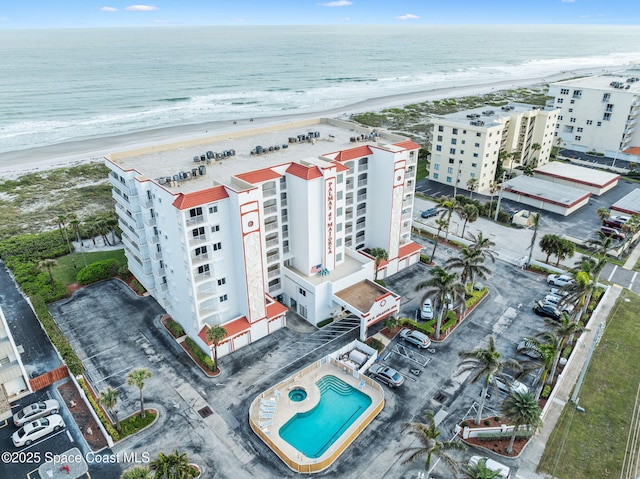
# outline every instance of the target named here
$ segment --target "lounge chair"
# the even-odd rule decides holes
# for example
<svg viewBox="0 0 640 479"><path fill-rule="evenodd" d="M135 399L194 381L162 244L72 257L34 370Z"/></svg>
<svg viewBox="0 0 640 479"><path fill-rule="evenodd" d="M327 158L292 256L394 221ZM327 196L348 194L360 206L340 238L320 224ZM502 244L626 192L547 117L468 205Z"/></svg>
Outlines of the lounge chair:
<svg viewBox="0 0 640 479"><path fill-rule="evenodd" d="M259 426L261 429L264 428L271 426L273 422L272 420L267 420L265 421L261 421L259 422Z"/></svg>
<svg viewBox="0 0 640 479"><path fill-rule="evenodd" d="M273 400L261 399L261 404L267 406L271 406L275 407L276 405L276 404L275 400Z"/></svg>
<svg viewBox="0 0 640 479"><path fill-rule="evenodd" d="M260 412L259 417L261 419L273 419L274 415L274 413L272 413Z"/></svg>

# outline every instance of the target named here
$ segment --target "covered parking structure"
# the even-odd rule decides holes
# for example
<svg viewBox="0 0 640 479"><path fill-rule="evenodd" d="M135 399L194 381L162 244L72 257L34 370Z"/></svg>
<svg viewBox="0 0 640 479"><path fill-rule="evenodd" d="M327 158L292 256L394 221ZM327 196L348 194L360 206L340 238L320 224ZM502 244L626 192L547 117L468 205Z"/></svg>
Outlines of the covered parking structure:
<svg viewBox="0 0 640 479"><path fill-rule="evenodd" d="M552 212L567 216L588 204L591 193L569 186L564 186L560 187L554 183L537 178L522 176L518 176L502 184L501 189L501 197L537 208L541 210Z"/></svg>
<svg viewBox="0 0 640 479"><path fill-rule="evenodd" d="M627 215L634 215L640 213L640 188L636 188L631 192L626 195L611 206L611 209Z"/></svg>
<svg viewBox="0 0 640 479"><path fill-rule="evenodd" d="M573 187L590 193L599 196L617 186L620 176L619 174L599 170L562 162L554 161L539 167L534 170L534 177L548 181L557 185Z"/></svg>

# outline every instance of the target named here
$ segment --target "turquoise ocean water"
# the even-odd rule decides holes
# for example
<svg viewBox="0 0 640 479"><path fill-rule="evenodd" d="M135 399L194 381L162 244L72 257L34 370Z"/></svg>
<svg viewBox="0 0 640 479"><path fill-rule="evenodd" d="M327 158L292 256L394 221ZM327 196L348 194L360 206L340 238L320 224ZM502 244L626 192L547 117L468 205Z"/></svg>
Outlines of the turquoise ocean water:
<svg viewBox="0 0 640 479"><path fill-rule="evenodd" d="M640 61L640 26L552 26L292 26L178 27L113 29L0 30L0 153L78 140L170 126L328 110L370 98L447 87L542 76L565 70L613 65L626 66Z"/></svg>

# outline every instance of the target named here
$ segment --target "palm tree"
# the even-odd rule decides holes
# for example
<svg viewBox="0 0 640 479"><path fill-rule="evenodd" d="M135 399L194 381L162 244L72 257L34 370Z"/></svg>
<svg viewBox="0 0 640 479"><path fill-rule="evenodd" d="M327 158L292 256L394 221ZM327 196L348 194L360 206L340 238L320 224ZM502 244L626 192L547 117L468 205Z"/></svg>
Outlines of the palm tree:
<svg viewBox="0 0 640 479"><path fill-rule="evenodd" d="M470 199L472 199L473 195L473 193L477 187L478 179L476 178L470 178L467 182L466 184L467 188L470 193Z"/></svg>
<svg viewBox="0 0 640 479"><path fill-rule="evenodd" d="M115 422L116 429L119 433L121 431L121 427L117 413L116 409L116 405L118 401L119 395L119 391L108 385L107 389L100 391L98 399L101 404L112 414Z"/></svg>
<svg viewBox="0 0 640 479"><path fill-rule="evenodd" d="M141 418L145 418L145 414L143 393L143 389L145 385L146 380L152 377L152 373L145 368L140 368L130 372L127 376L127 384L135 386L139 389L140 399L140 405L141 409L140 416Z"/></svg>
<svg viewBox="0 0 640 479"><path fill-rule="evenodd" d="M396 317L392 315L384 319L383 323L384 327L388 328L389 330L393 330L399 326L400 322Z"/></svg>
<svg viewBox="0 0 640 479"><path fill-rule="evenodd" d="M388 252L383 248L373 248L370 250L370 254L375 260L375 272L374 281L377 281L378 269L382 260L388 260Z"/></svg>
<svg viewBox="0 0 640 479"><path fill-rule="evenodd" d="M479 211L477 207L473 204L466 204L463 208L457 211L460 218L464 220L461 237L465 237L464 236L465 229L468 222L474 222L478 219Z"/></svg>
<svg viewBox="0 0 640 479"><path fill-rule="evenodd" d="M121 474L120 479L152 479L151 472L150 468L146 466L142 466L138 465L140 466L135 466L126 470Z"/></svg>
<svg viewBox="0 0 640 479"><path fill-rule="evenodd" d="M214 348L214 359L215 373L219 370L218 366L217 353L217 348L220 342L226 337L228 333L226 329L221 326L217 325L207 329L206 335L209 342L213 343Z"/></svg>
<svg viewBox="0 0 640 479"><path fill-rule="evenodd" d="M460 297L464 298L465 289L463 283L460 282L458 273L450 273L441 267L437 266L430 271L431 278L420 283L415 287L416 291L424 288L428 288L427 295L435 295L437 306L439 310L436 323L435 338L439 339L443 319L448 313L448 303L447 298L450 297L453 304Z"/></svg>
<svg viewBox="0 0 640 479"><path fill-rule="evenodd" d="M167 455L161 452L155 460L151 461L150 465L150 469L155 472L154 479L190 479L195 477L195 472L189 464L187 453L180 453L176 450L171 454Z"/></svg>
<svg viewBox="0 0 640 479"><path fill-rule="evenodd" d="M531 145L531 149L534 153L533 152L532 157L536 152L541 150L542 146L538 143L535 143ZM532 168L536 168L538 164L538 160L535 156L530 162L528 160L527 165L527 166L531 166Z"/></svg>
<svg viewBox="0 0 640 479"><path fill-rule="evenodd" d="M434 242L435 240L434 246L431 257L431 261L433 261L436 250L438 243L440 233L443 229L448 227L448 223L446 219L442 218L437 218L436 223L438 226L437 234L435 235Z"/></svg>
<svg viewBox="0 0 640 479"><path fill-rule="evenodd" d="M68 247L69 253L71 256L72 262L74 269L77 269L75 261L74 252L72 248L71 243L68 236L66 226L66 222L67 218L63 215L59 215L57 219L58 227L63 240L65 241Z"/></svg>
<svg viewBox="0 0 640 479"><path fill-rule="evenodd" d="M564 238L559 239L558 247L555 253L557 257L556 266L557 267L560 261L564 261L567 258L572 258L575 253L575 244L569 240Z"/></svg>
<svg viewBox="0 0 640 479"><path fill-rule="evenodd" d="M83 247L84 245L80 233L80 223L75 212L74 214L69 215L70 219L69 225L70 224L80 247L81 254L85 267L87 266L86 258L84 254Z"/></svg>
<svg viewBox="0 0 640 479"><path fill-rule="evenodd" d="M508 369L518 371L522 369L520 363L512 359L501 360L502 354L495 348L495 338L490 335L487 348L479 348L469 351L462 351L458 353L462 360L459 364L459 370L458 374L469 372L472 374L471 383L482 381L482 392L480 402L475 420L475 424L479 424L482 417L482 413L488 390L491 380L502 376L504 370ZM506 384L508 382L505 377Z"/></svg>
<svg viewBox="0 0 640 479"><path fill-rule="evenodd" d="M522 361L521 364L524 373L539 369L543 369L536 390L535 395L536 401L540 398L543 388L547 381L547 378L553 367L558 351L558 345L555 336L548 332L542 333L542 337L527 338L523 338L523 346L517 350L517 354L523 354L534 353L537 359L530 361Z"/></svg>
<svg viewBox="0 0 640 479"><path fill-rule="evenodd" d="M533 234L529 248L530 251L529 256L527 262L528 267L531 263L533 251L534 248L538 230L540 217L540 216L539 212L538 214L533 214L533 221L534 229Z"/></svg>
<svg viewBox="0 0 640 479"><path fill-rule="evenodd" d="M596 210L596 214L600 220L601 222L610 217L610 210L605 207L601 207Z"/></svg>
<svg viewBox="0 0 640 479"><path fill-rule="evenodd" d="M489 213L488 217L491 218L492 216L492 208L493 198L498 190L498 185L496 181L491 181L489 185L490 201L489 206Z"/></svg>
<svg viewBox="0 0 640 479"><path fill-rule="evenodd" d="M475 464L471 463L467 464L463 469L463 479L502 479L503 477L502 472L498 470L493 470L487 467L486 462L486 458L482 458Z"/></svg>
<svg viewBox="0 0 640 479"><path fill-rule="evenodd" d="M558 235L552 234L545 234L540 241L539 245L542 251L547 254L546 258L545 263L548 263L551 255L555 254L559 251L560 247L561 239Z"/></svg>
<svg viewBox="0 0 640 479"><path fill-rule="evenodd" d="M42 270L46 269L48 272L52 288L55 288L55 283L54 278L52 274L52 267L58 266L57 265L57 261L54 259L44 259L38 263L38 269Z"/></svg>
<svg viewBox="0 0 640 479"><path fill-rule="evenodd" d="M454 198L450 198L446 196L442 196L438 201L439 205L443 208L443 212L441 218L446 220L446 231L445 240L448 240L449 228L451 220L453 213L460 210L461 206L458 201Z"/></svg>
<svg viewBox="0 0 640 479"><path fill-rule="evenodd" d="M453 257L447 260L444 264L445 267L462 269L461 270L460 278L463 284L473 283L475 278L478 277L485 279L491 273L490 269L483 265L485 258L481 251L473 248L473 245L472 245L462 247L458 257Z"/></svg>
<svg viewBox="0 0 640 479"><path fill-rule="evenodd" d="M495 256L491 248L495 247L495 243L488 238L484 237L482 232L478 232L477 236L471 233L468 233L467 237L472 242L470 246L475 250L479 251L484 258L488 258L495 263Z"/></svg>
<svg viewBox="0 0 640 479"><path fill-rule="evenodd" d="M450 471L457 477L460 468L459 464L453 457L448 454L449 451L466 449L463 445L457 442L442 442L438 440L440 433L435 424L433 413L429 411L425 413L425 423L414 422L405 424L405 427L410 428L410 434L414 435L418 438L420 445L416 447L406 448L398 452L399 456L409 454L407 458L403 460L402 464L406 464L414 461L420 457L426 456L425 465L425 471L430 472L432 456L436 455L442 460Z"/></svg>
<svg viewBox="0 0 640 479"><path fill-rule="evenodd" d="M542 422L540 418L541 410L535 397L529 393L512 392L505 400L502 405L501 410L503 415L513 422L514 427L510 442L507 448L507 453L511 454L513 451L513 447L518 429L522 426L528 426L535 429L541 426Z"/></svg>
<svg viewBox="0 0 640 479"><path fill-rule="evenodd" d="M597 288L596 284L592 279L589 273L585 271L577 271L574 275L575 282L567 285L560 289L568 294L563 298L562 303L574 305L574 317L576 322L580 321L580 320L586 311L589 302L593 294Z"/></svg>

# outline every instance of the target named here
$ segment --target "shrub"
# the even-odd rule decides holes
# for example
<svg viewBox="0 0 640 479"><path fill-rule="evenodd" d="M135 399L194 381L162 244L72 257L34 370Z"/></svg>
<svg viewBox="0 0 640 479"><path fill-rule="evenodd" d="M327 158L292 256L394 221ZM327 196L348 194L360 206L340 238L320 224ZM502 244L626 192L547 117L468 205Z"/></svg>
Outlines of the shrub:
<svg viewBox="0 0 640 479"><path fill-rule="evenodd" d="M562 358L568 359L572 351L573 347L569 346L566 346L562 353Z"/></svg>
<svg viewBox="0 0 640 479"><path fill-rule="evenodd" d="M427 255L423 254L420 254L420 262L427 264L430 263L431 260L430 259Z"/></svg>
<svg viewBox="0 0 640 479"><path fill-rule="evenodd" d="M366 344L375 349L380 353L385 349L385 347L384 343L376 338L370 337L366 342Z"/></svg>
<svg viewBox="0 0 640 479"><path fill-rule="evenodd" d="M530 265L529 268L530 270L541 273L546 274L551 274L556 272L543 267L535 265Z"/></svg>
<svg viewBox="0 0 640 479"><path fill-rule="evenodd" d="M383 287L386 287L386 283L381 279L378 279L374 281L379 285Z"/></svg>
<svg viewBox="0 0 640 479"><path fill-rule="evenodd" d="M85 382L84 378L80 377L78 381L96 414L98 418L105 428L107 432L112 438L115 441L119 440L120 436L118 432L113 426L109 418L104 414L103 409L99 405L93 394L93 393Z"/></svg>
<svg viewBox="0 0 640 479"><path fill-rule="evenodd" d="M95 262L80 270L77 275L77 281L81 284L85 285L94 283L98 281L117 276L119 271L120 266L116 259L110 258L112 259L103 260Z"/></svg>
<svg viewBox="0 0 640 479"><path fill-rule="evenodd" d="M467 310L472 308L474 306L483 298L488 294L488 288L485 286L481 291L467 290L466 293L467 298L465 301L465 306Z"/></svg>
<svg viewBox="0 0 640 479"><path fill-rule="evenodd" d="M137 293L141 295L145 293L147 291L146 290L138 280L134 278L131 282L132 287Z"/></svg>
<svg viewBox="0 0 640 479"><path fill-rule="evenodd" d="M157 416L157 412L146 410L145 413L145 418L140 417L139 413L134 414L134 415L124 419L120 422L121 428L120 437L121 439L137 432L143 429L153 422Z"/></svg>
<svg viewBox="0 0 640 479"><path fill-rule="evenodd" d="M467 421L463 421L460 425L462 428L463 426L463 428L468 426L468 425Z"/></svg>
<svg viewBox="0 0 640 479"><path fill-rule="evenodd" d="M551 386L549 385L545 385L541 393L541 397L544 399L548 399L551 393Z"/></svg>
<svg viewBox="0 0 640 479"><path fill-rule="evenodd" d="M491 424L490 420L485 420L484 423L484 425L488 427L488 426L492 425Z"/></svg>
<svg viewBox="0 0 640 479"><path fill-rule="evenodd" d="M422 332L428 335L433 335L435 331L434 328L437 320L431 320L424 323L420 323L408 318L404 318L401 320L401 324L412 328Z"/></svg>
<svg viewBox="0 0 640 479"><path fill-rule="evenodd" d="M193 353L204 367L211 372L215 372L215 366L214 362L210 357L210 356L203 351L201 349L190 337L186 337L184 342L187 347L189 351Z"/></svg>
<svg viewBox="0 0 640 479"><path fill-rule="evenodd" d="M327 318L327 319L320 321L317 325L318 328L321 328L333 322L333 318Z"/></svg>
<svg viewBox="0 0 640 479"><path fill-rule="evenodd" d="M185 332L181 325L171 318L168 318L165 322L166 327L170 330L174 337L178 338L184 336Z"/></svg>

